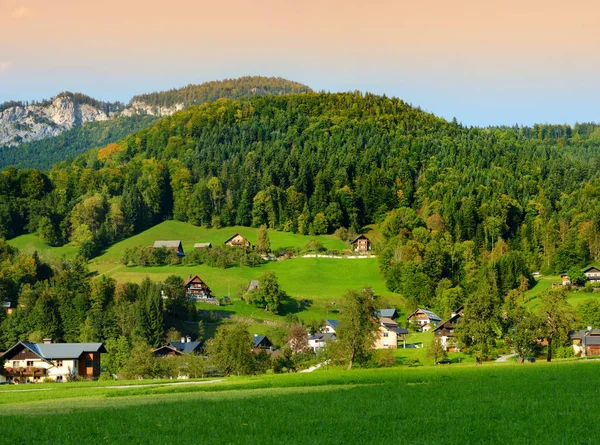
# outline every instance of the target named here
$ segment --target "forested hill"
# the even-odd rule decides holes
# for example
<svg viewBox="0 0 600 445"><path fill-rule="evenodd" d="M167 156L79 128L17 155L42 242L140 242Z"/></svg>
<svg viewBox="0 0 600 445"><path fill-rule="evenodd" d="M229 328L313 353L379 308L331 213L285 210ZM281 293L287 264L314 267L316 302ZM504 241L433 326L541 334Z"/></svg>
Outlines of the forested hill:
<svg viewBox="0 0 600 445"><path fill-rule="evenodd" d="M0 169L10 165L25 168L31 167L48 170L54 163L75 157L94 147L100 147L118 140L126 135L151 125L160 118L191 106L223 98L235 98L307 92L311 89L299 83L275 77L245 76L241 78L210 82L167 91L136 96L132 98L129 104L102 102L78 93L62 93L51 99L30 103L12 101L0 104Z"/></svg>
<svg viewBox="0 0 600 445"><path fill-rule="evenodd" d="M80 244L82 253L93 257L100 248L169 218L201 225L264 225L283 230L320 234L345 227L360 231L366 224L379 223L386 242L380 246L383 272L409 267L400 274L387 275L389 287L401 291L415 286L394 280L396 276L424 278L433 286L443 278L465 287L466 265L458 259L477 258L480 265L514 251L514 272L525 264L529 270L561 271L599 259L600 252L600 180L599 129L594 125L480 129L448 122L395 99L371 95L310 93L306 94L217 101L181 111L102 149L91 151L71 162L54 167L47 176L35 170L6 169L0 176L0 235L7 237L38 230L43 239L54 245L71 241Z"/></svg>

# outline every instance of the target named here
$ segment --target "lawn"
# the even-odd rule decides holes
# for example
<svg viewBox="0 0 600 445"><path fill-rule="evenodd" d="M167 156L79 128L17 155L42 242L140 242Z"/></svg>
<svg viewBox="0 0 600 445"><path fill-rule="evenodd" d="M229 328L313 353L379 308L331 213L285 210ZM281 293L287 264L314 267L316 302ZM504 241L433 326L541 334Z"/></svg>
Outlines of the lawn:
<svg viewBox="0 0 600 445"><path fill-rule="evenodd" d="M552 287L552 283L559 283L562 281L560 276L543 276L538 279L536 285L525 294L527 301L527 305L531 308L536 308L539 304L539 295L544 291ZM600 298L600 292L588 293L583 291L583 289L573 289L567 292L567 299L570 304L574 306L578 306L582 302L588 299Z"/></svg>
<svg viewBox="0 0 600 445"><path fill-rule="evenodd" d="M511 444L534 443L547 444L566 443L591 444L600 442L600 420L593 413L600 402L600 393L591 389L600 384L600 362L577 363L472 365L342 371L326 370L308 374L269 375L224 379L220 382L192 385L150 387L142 385L127 389L107 388L106 383L42 385L0 389L0 410L3 443L76 443L93 442L137 444L204 443L301 444L376 443L498 443Z"/></svg>
<svg viewBox="0 0 600 445"><path fill-rule="evenodd" d="M18 248L21 252L30 253L37 251L41 259L50 262L55 262L63 257L72 258L77 254L78 247L70 244L59 247L52 247L42 242L36 234L25 234L7 241L9 245Z"/></svg>

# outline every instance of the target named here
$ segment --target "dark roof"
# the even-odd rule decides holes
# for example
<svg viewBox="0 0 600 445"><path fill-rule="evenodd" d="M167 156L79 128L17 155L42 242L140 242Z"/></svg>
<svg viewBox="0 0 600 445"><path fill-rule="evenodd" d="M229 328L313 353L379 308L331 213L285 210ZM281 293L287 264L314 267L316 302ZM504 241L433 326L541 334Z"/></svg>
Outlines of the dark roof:
<svg viewBox="0 0 600 445"><path fill-rule="evenodd" d="M168 345L174 348L183 353L188 353L195 352L200 349L203 343L200 341L196 341L192 342L169 342Z"/></svg>
<svg viewBox="0 0 600 445"><path fill-rule="evenodd" d="M339 325L339 321L330 319L328 319L324 321L335 330Z"/></svg>
<svg viewBox="0 0 600 445"><path fill-rule="evenodd" d="M570 334L570 338L573 339L582 339L585 335L587 340L593 337L600 337L600 329L593 329L589 331L585 330L571 331ZM586 332L587 332L587 336L586 336Z"/></svg>
<svg viewBox="0 0 600 445"><path fill-rule="evenodd" d="M437 321L441 321L441 319L438 315L431 311L427 309L422 308L418 308L412 313L406 318L408 318L412 317L417 311L422 311L430 320Z"/></svg>
<svg viewBox="0 0 600 445"><path fill-rule="evenodd" d="M587 272L592 269L600 270L598 267L592 265L587 267L582 270L583 273Z"/></svg>
<svg viewBox="0 0 600 445"><path fill-rule="evenodd" d="M370 242L369 238L367 237L363 234L360 235L355 238L355 239L350 242L350 244L354 244L355 243L360 239L365 239Z"/></svg>
<svg viewBox="0 0 600 445"><path fill-rule="evenodd" d="M85 352L96 352L105 353L107 352L102 343L54 343L44 344L25 342L19 342L7 351L6 350L5 356L16 348L21 345L29 349L41 358L44 359L77 359Z"/></svg>
<svg viewBox="0 0 600 445"><path fill-rule="evenodd" d="M391 331L396 333L397 334L401 335L408 334L408 329L404 328L396 327L392 328L387 328Z"/></svg>
<svg viewBox="0 0 600 445"><path fill-rule="evenodd" d="M3 302L2 305L4 308L11 308L11 302L9 301L6 302Z"/></svg>
<svg viewBox="0 0 600 445"><path fill-rule="evenodd" d="M270 341L266 336L262 335L256 335L255 333L254 338L254 348L258 348L260 346L266 347L270 347L273 345Z"/></svg>
<svg viewBox="0 0 600 445"><path fill-rule="evenodd" d="M197 279L201 282L206 285L206 283L196 275L189 278L189 279L184 282L184 286L186 286L192 282L196 279Z"/></svg>
<svg viewBox="0 0 600 445"><path fill-rule="evenodd" d="M308 340L317 340L324 341L335 340L336 338L336 334L334 333L317 333L308 337Z"/></svg>
<svg viewBox="0 0 600 445"><path fill-rule="evenodd" d="M392 308L388 309L381 309L377 311L379 317L384 317L393 319L397 317L398 313L396 309Z"/></svg>
<svg viewBox="0 0 600 445"><path fill-rule="evenodd" d="M433 332L435 332L443 329L447 323L451 323L452 322L456 323L457 320L462 317L461 311L463 310L463 306L461 306L449 319L439 324L438 325L438 326L434 328Z"/></svg>

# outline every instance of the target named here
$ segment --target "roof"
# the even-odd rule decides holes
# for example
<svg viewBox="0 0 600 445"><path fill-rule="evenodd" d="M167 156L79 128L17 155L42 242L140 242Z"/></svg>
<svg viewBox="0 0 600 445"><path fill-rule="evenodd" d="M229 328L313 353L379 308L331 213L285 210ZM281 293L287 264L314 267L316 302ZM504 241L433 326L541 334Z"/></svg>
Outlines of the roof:
<svg viewBox="0 0 600 445"><path fill-rule="evenodd" d="M156 248L164 247L169 248L177 248L181 247L181 241L179 240L157 240L156 242L155 240L153 247Z"/></svg>
<svg viewBox="0 0 600 445"><path fill-rule="evenodd" d="M441 318L436 314L428 309L418 308L412 313L407 317L407 319L411 318L417 311L420 311L424 313L430 320L437 321L441 321Z"/></svg>
<svg viewBox="0 0 600 445"><path fill-rule="evenodd" d="M3 302L2 305L4 308L11 308L11 302L9 301L6 302Z"/></svg>
<svg viewBox="0 0 600 445"><path fill-rule="evenodd" d="M454 322L456 322L460 317L461 319L462 315L459 311L461 311L462 307L462 306L460 307L454 315L453 315L447 320L442 323L438 324L438 325L434 330L434 332L444 329L447 323Z"/></svg>
<svg viewBox="0 0 600 445"><path fill-rule="evenodd" d="M367 237L363 234L360 235L355 238L355 239L350 242L350 244L354 244L355 243L359 240L361 239L365 239L370 242L369 238Z"/></svg>
<svg viewBox="0 0 600 445"><path fill-rule="evenodd" d="M317 333L313 335L309 335L308 340L310 340L327 341L336 339L336 334L334 333Z"/></svg>
<svg viewBox="0 0 600 445"><path fill-rule="evenodd" d="M600 329L594 329L590 330L582 330L574 331L570 332L570 338L573 339L581 339L585 336L587 340L593 337L600 337ZM587 331L587 336L586 334Z"/></svg>
<svg viewBox="0 0 600 445"><path fill-rule="evenodd" d="M257 280L251 280L249 285L247 291L252 291L256 289L258 289L259 285L259 281Z"/></svg>
<svg viewBox="0 0 600 445"><path fill-rule="evenodd" d="M184 282L184 286L186 286L192 282L196 279L197 279L204 284L206 284L205 282L196 275L195 276L191 276L189 279Z"/></svg>
<svg viewBox="0 0 600 445"><path fill-rule="evenodd" d="M193 342L169 342L168 345L174 348L183 353L190 353L196 351L203 343L200 341L195 341Z"/></svg>
<svg viewBox="0 0 600 445"><path fill-rule="evenodd" d="M203 243L196 243L194 244L194 248L203 248L212 247L212 244L210 242L207 242Z"/></svg>
<svg viewBox="0 0 600 445"><path fill-rule="evenodd" d="M226 240L224 244L226 244L231 241L235 238L239 236L241 238L246 242L250 243L247 239L238 233L235 234Z"/></svg>
<svg viewBox="0 0 600 445"><path fill-rule="evenodd" d="M269 347L273 345L272 344L268 338L266 336L262 335L256 335L255 333L254 338L254 346L252 347L256 348L260 346L261 345Z"/></svg>
<svg viewBox="0 0 600 445"><path fill-rule="evenodd" d="M390 318L384 317L380 317L379 320L381 324L387 327L397 327L398 324L393 320Z"/></svg>
<svg viewBox="0 0 600 445"><path fill-rule="evenodd" d="M339 321L330 319L328 319L324 321L335 330L339 325Z"/></svg>
<svg viewBox="0 0 600 445"><path fill-rule="evenodd" d="M19 342L7 351L6 350L5 356L14 349L21 345L29 349L41 358L44 359L77 359L85 352L96 352L105 353L107 352L102 343L54 343L44 344L25 342Z"/></svg>
<svg viewBox="0 0 600 445"><path fill-rule="evenodd" d="M392 308L388 309L381 309L377 311L379 317L384 317L393 319L394 318L398 316L398 313L396 309Z"/></svg>
<svg viewBox="0 0 600 445"><path fill-rule="evenodd" d="M396 327L392 328L388 328L390 332L391 331L394 332L399 335L403 335L408 334L408 329L404 328Z"/></svg>
<svg viewBox="0 0 600 445"><path fill-rule="evenodd" d="M598 267L592 265L587 267L582 270L583 273L590 271L591 269L600 270Z"/></svg>

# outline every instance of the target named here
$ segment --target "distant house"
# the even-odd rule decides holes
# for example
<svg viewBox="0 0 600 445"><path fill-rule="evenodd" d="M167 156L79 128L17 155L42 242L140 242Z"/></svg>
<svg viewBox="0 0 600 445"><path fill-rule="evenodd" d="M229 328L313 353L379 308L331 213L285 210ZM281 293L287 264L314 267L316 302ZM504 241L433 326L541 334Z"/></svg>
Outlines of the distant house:
<svg viewBox="0 0 600 445"><path fill-rule="evenodd" d="M316 334L308 336L308 347L312 349L312 350L316 352L319 350L324 348L328 343L336 340L336 333L316 333Z"/></svg>
<svg viewBox="0 0 600 445"><path fill-rule="evenodd" d="M322 329L320 330L324 333L335 333L338 326L339 326L339 322L336 320L327 319Z"/></svg>
<svg viewBox="0 0 600 445"><path fill-rule="evenodd" d="M48 378L60 382L66 381L77 376L91 378L100 376L100 354L107 352L102 343L51 343L51 339L45 339L43 343L19 342L3 354L4 366L9 380L15 382L39 382L43 379Z"/></svg>
<svg viewBox="0 0 600 445"><path fill-rule="evenodd" d="M251 280L247 289L247 292L252 292L258 289L259 287L259 281L257 280Z"/></svg>
<svg viewBox="0 0 600 445"><path fill-rule="evenodd" d="M203 243L195 243L194 245L194 249L208 249L212 248L212 244L210 242L207 242Z"/></svg>
<svg viewBox="0 0 600 445"><path fill-rule="evenodd" d="M589 327L585 330L574 331L570 333L570 336L575 354L587 356L600 356L600 329L593 329Z"/></svg>
<svg viewBox="0 0 600 445"><path fill-rule="evenodd" d="M184 286L186 290L186 293L189 299L197 301L212 298L211 291L207 284L197 276L192 276L187 280L185 281Z"/></svg>
<svg viewBox="0 0 600 445"><path fill-rule="evenodd" d="M390 318L384 317L379 317L379 328L375 342L373 346L374 349L396 349L400 343L405 341L408 329L399 327L397 323Z"/></svg>
<svg viewBox="0 0 600 445"><path fill-rule="evenodd" d="M570 279L567 274L561 274L562 284L564 286L571 286L571 282Z"/></svg>
<svg viewBox="0 0 600 445"><path fill-rule="evenodd" d="M161 358L177 356L184 354L193 353L201 353L204 346L203 342L199 341L190 342L190 337L182 337L180 342L171 342L152 351L153 356Z"/></svg>
<svg viewBox="0 0 600 445"><path fill-rule="evenodd" d="M3 311L4 309L6 315L8 315L12 314L13 310L12 303L9 301L2 303Z"/></svg>
<svg viewBox="0 0 600 445"><path fill-rule="evenodd" d="M583 272L586 277L591 283L595 283L600 282L600 269L597 268L593 266L591 266L584 269Z"/></svg>
<svg viewBox="0 0 600 445"><path fill-rule="evenodd" d="M463 315L464 307L462 306L452 313L450 318L437 326L433 331L435 336L439 338L445 350L450 351L458 351L458 349L455 338L455 329L460 320Z"/></svg>
<svg viewBox="0 0 600 445"><path fill-rule="evenodd" d="M272 343L266 336L262 335L254 334L253 342L253 349L256 350L264 349L268 349L272 351L273 347Z"/></svg>
<svg viewBox="0 0 600 445"><path fill-rule="evenodd" d="M251 247L251 243L245 238L238 233L237 233L231 237L227 240L226 240L224 244L228 246L235 247L245 247L249 248Z"/></svg>
<svg viewBox="0 0 600 445"><path fill-rule="evenodd" d="M441 322L441 318L436 314L428 309L419 308L407 317L409 323L417 323L420 325L420 329L425 332L437 326Z"/></svg>
<svg viewBox="0 0 600 445"><path fill-rule="evenodd" d="M378 315L381 319L381 317L389 318L393 320L397 319L399 316L398 312L396 309L390 308L392 309L381 309L377 311Z"/></svg>
<svg viewBox="0 0 600 445"><path fill-rule="evenodd" d="M159 240L154 242L153 248L156 249L162 248L166 248L170 250L174 250L178 256L185 256L183 249L182 244L180 240Z"/></svg>
<svg viewBox="0 0 600 445"><path fill-rule="evenodd" d="M372 244L370 240L363 234L361 234L350 243L353 251L361 253L369 253L372 249Z"/></svg>

